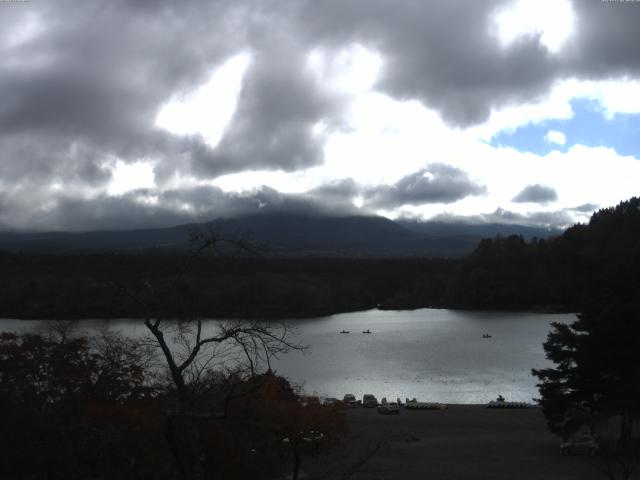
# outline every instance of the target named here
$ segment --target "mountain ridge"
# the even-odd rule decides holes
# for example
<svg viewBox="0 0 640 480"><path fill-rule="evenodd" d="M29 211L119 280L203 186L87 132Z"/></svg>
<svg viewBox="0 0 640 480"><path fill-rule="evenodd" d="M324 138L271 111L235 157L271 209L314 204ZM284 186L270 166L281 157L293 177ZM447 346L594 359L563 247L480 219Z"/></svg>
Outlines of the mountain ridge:
<svg viewBox="0 0 640 480"><path fill-rule="evenodd" d="M0 232L0 248L10 250L41 251L158 250L180 250L189 248L189 231L203 227L210 227L249 238L262 245L268 246L271 253L278 255L381 256L411 256L458 257L471 253L481 238L499 235L521 234L526 238L538 237L544 238L561 232L517 225L495 224L480 225L438 222L395 221L381 216L336 216L312 214L270 213L216 219L208 222L177 225L169 227L120 230L96 230L80 232L36 232L30 233Z"/></svg>

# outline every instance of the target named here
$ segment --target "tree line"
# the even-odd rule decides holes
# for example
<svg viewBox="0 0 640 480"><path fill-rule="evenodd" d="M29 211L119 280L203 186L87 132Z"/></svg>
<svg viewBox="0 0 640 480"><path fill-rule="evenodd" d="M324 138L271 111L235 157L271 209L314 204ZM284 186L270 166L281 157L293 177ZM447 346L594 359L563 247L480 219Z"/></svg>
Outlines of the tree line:
<svg viewBox="0 0 640 480"><path fill-rule="evenodd" d="M194 314L210 318L282 318L296 316L309 317L370 308L407 309L429 307L555 311L579 311L594 292L627 297L637 292L640 250L640 234L638 230L638 198L633 198L614 207L597 211L587 225L574 225L557 238L527 240L517 235L483 239L472 254L463 259L397 258L273 258L259 252L252 255L201 256L188 275L174 285L172 275L184 260L184 255L143 252L138 253L26 254L0 252L0 316L11 318L142 318L146 314L140 305L130 299L115 299L110 285L114 282L125 284L131 291L143 291L150 282L158 292L162 290L164 314L177 318Z"/></svg>

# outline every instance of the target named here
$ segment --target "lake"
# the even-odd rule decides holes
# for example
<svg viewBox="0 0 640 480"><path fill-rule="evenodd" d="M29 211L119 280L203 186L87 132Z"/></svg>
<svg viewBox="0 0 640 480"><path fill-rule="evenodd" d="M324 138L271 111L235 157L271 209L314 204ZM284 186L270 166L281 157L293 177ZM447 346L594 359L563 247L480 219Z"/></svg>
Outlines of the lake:
<svg viewBox="0 0 640 480"><path fill-rule="evenodd" d="M360 399L365 392L392 399L409 397L424 401L467 404L485 403L501 394L508 400L529 402L538 395L531 369L551 365L544 357L542 345L550 329L550 322L571 323L576 317L572 314L552 314L464 311L440 309L421 309L410 311L386 311L374 310L333 315L319 318L290 321L300 342L310 347L305 353L293 352L273 362L274 369L301 387L307 393L341 398L345 393L353 393ZM82 323L84 330L90 331L108 324L110 328L132 336L142 336L147 332L141 322L131 320L87 321ZM0 329L10 331L30 329L39 323L14 320L1 320ZM350 334L340 334L341 330L349 330ZM483 338L484 333L490 334L493 338ZM363 330L370 330L372 334L363 334Z"/></svg>

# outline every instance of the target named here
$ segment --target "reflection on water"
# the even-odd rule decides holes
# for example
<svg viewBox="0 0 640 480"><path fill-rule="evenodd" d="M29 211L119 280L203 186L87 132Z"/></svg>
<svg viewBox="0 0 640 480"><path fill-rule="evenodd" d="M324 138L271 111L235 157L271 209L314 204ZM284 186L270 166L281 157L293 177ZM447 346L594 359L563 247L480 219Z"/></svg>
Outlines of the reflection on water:
<svg viewBox="0 0 640 480"><path fill-rule="evenodd" d="M281 373L303 384L306 391L335 396L350 392L360 396L366 392L393 399L416 396L421 400L454 403L485 403L500 394L513 401L530 401L537 396L536 379L530 375L531 369L549 365L541 348L552 322L572 322L576 316L523 313L483 312L423 309L412 311L371 311L338 315L312 320L295 321L303 341L312 347L306 355L294 353L277 363L277 367ZM361 334L369 328L372 334ZM492 338L483 338L483 334L490 334ZM339 334L344 329L352 333Z"/></svg>
<svg viewBox="0 0 640 480"><path fill-rule="evenodd" d="M552 322L570 323L576 317L571 314L555 315L526 313L484 312L426 309L411 311L369 311L334 315L315 319L291 320L300 341L309 346L308 351L291 353L274 362L274 368L310 393L340 397L349 392L359 397L368 392L389 399L415 397L420 400L451 403L485 403L501 394L508 400L530 401L537 396L536 379L530 375L531 369L549 365L541 348ZM90 331L107 326L131 336L145 336L146 330L142 322L129 320L84 321L82 329ZM2 330L30 329L39 322L4 320L0 326ZM483 338L483 334L490 334L492 338ZM344 329L350 334L340 334Z"/></svg>

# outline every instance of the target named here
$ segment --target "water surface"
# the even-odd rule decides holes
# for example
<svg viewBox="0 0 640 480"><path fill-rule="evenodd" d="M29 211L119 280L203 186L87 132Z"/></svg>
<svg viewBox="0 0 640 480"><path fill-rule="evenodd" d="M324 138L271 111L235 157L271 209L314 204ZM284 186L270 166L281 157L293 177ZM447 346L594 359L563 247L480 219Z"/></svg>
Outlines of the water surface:
<svg viewBox="0 0 640 480"><path fill-rule="evenodd" d="M552 315L548 314L421 309L412 311L368 311L333 315L319 318L288 321L294 327L300 342L310 347L305 353L293 352L274 362L274 369L311 394L341 397L346 393L353 393L360 398L365 392L390 399L416 397L420 400L453 403L485 403L500 394L512 401L529 401L538 396L535 377L530 376L531 369L551 365L544 357L542 345L549 331L551 322L568 323L576 319L574 314ZM142 322L130 320L88 321L81 323L86 331L107 327L135 337L146 335L146 330ZM0 326L1 330L31 329L37 322L4 320ZM340 330L349 330L350 334L340 334ZM488 339L481 337L485 333L493 336ZM363 334L363 330L370 330L372 334ZM212 327L216 321L209 321Z"/></svg>

